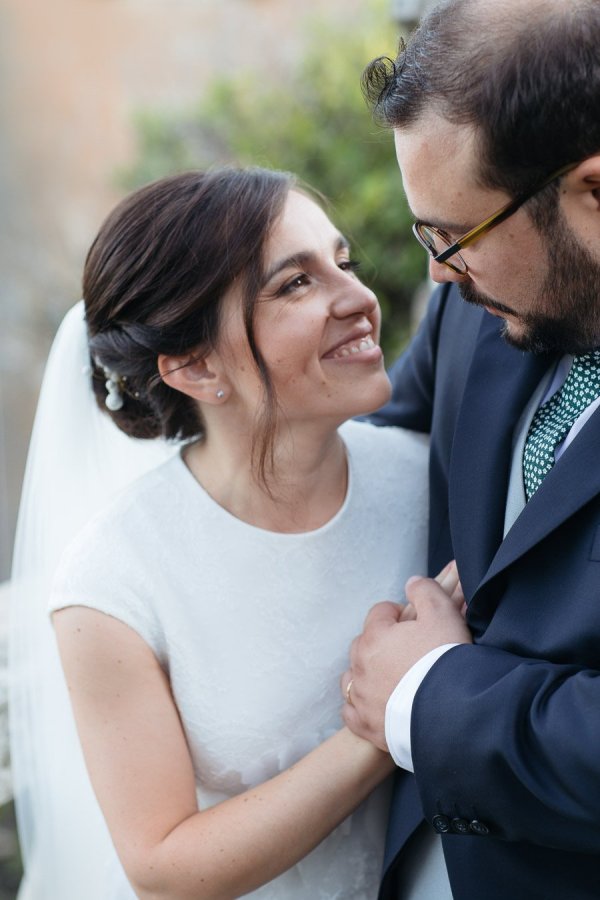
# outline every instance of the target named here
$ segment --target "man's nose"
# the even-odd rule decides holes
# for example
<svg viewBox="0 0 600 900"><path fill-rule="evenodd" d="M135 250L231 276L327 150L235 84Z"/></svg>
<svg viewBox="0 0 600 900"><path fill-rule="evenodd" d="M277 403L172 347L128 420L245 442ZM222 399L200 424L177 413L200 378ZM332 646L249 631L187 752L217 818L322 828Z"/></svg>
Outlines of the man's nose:
<svg viewBox="0 0 600 900"><path fill-rule="evenodd" d="M431 279L437 283L462 282L468 279L470 275L456 272L448 266L443 263L438 263L432 258L429 259L429 271Z"/></svg>

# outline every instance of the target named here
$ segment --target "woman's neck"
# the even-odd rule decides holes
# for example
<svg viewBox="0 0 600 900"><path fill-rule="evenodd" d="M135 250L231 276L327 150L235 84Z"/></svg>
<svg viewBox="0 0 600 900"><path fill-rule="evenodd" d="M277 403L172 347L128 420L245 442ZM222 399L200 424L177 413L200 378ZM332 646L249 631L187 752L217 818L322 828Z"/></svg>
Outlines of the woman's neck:
<svg viewBox="0 0 600 900"><path fill-rule="evenodd" d="M347 487L347 462L344 444L335 429L325 432L309 426L299 427L274 440L274 472L266 472L266 484L259 476L253 463L251 438L237 435L235 439L218 429L210 429L208 438L185 449L184 459L192 474L215 501L234 516L248 523L266 530L293 533L315 530L328 522L340 509L345 499Z"/></svg>

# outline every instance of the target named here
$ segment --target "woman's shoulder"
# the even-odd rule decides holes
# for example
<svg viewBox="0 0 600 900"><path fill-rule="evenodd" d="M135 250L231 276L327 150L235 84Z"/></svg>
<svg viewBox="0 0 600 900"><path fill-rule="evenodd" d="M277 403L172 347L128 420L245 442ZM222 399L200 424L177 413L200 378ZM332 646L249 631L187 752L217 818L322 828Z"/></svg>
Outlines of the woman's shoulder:
<svg viewBox="0 0 600 900"><path fill-rule="evenodd" d="M340 432L346 444L350 465L352 501L363 529L371 529L372 535L381 535L382 530L395 535L394 541L403 540L406 549L412 547L418 555L426 543L425 533L428 507L428 480L429 441L427 435L394 426L378 426L362 421L353 421L345 424ZM407 533L411 533L410 542L406 543ZM372 525L365 525L368 518Z"/></svg>
<svg viewBox="0 0 600 900"><path fill-rule="evenodd" d="M160 522L170 507L177 505L176 496L182 463L178 454L136 479L98 510L67 544L61 558L59 570L84 570L89 567L100 569L110 563L112 570L119 568L120 560L127 558L131 560L130 549L152 542L161 533Z"/></svg>
<svg viewBox="0 0 600 900"><path fill-rule="evenodd" d="M174 514L169 519L169 510L177 509L185 519L184 497L178 496L177 483L182 476L178 467L185 465L177 455L133 482L91 519L66 546L53 577L48 604L51 612L70 606L86 606L115 617L137 632L153 650L159 659L165 655L161 624L162 594L156 588L167 559L171 559L180 543L177 534L173 534Z"/></svg>

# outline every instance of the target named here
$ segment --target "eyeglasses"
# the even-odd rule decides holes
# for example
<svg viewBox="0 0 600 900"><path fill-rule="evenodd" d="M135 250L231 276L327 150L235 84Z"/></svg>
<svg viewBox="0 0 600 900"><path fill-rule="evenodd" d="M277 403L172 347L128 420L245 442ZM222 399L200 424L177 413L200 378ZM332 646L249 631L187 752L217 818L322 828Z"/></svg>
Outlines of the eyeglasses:
<svg viewBox="0 0 600 900"><path fill-rule="evenodd" d="M445 233L436 227L422 222L416 222L413 226L413 233L419 242L437 263L443 263L453 271L461 275L468 274L468 267L459 251L475 242L492 229L511 216L524 204L552 182L575 168L580 163L570 163L555 171L534 188L523 193L511 201L453 243L448 238Z"/></svg>

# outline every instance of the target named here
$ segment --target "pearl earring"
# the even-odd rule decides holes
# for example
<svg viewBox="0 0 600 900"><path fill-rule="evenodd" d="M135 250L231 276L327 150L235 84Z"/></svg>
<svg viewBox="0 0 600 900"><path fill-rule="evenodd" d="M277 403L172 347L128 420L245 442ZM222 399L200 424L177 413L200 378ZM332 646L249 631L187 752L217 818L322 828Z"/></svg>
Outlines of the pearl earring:
<svg viewBox="0 0 600 900"><path fill-rule="evenodd" d="M225 396L225 392L221 389L218 389L216 393L216 397L219 399L221 399Z"/></svg>

